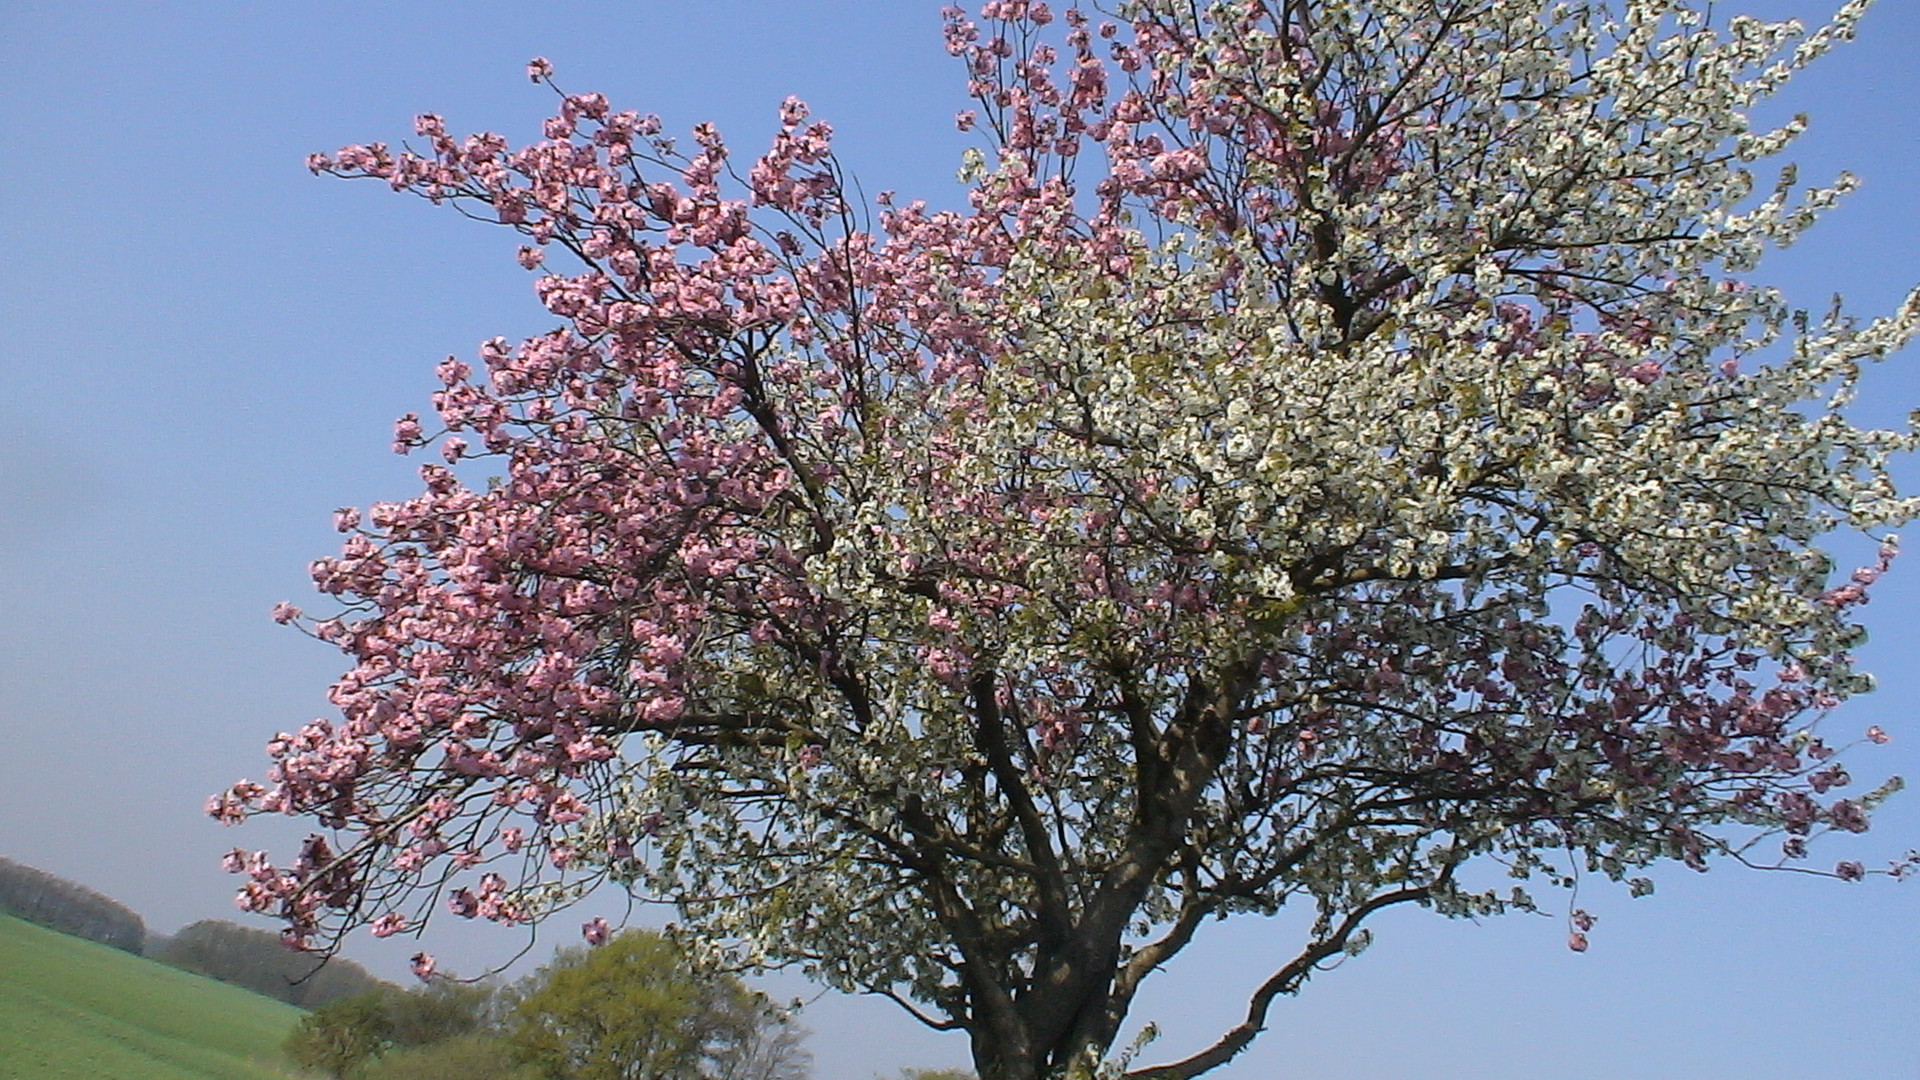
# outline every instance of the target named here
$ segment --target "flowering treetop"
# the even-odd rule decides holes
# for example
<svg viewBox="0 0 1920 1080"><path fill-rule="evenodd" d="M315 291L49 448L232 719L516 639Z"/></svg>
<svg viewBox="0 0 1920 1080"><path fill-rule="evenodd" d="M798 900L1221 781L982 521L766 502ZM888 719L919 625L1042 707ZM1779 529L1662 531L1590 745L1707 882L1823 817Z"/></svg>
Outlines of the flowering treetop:
<svg viewBox="0 0 1920 1080"><path fill-rule="evenodd" d="M1818 720L1868 683L1852 664L1856 612L1916 509L1887 471L1915 433L1859 429L1843 417L1863 364L1898 350L1920 325L1920 298L1885 319L1811 318L1742 277L1854 183L1798 191L1791 167L1756 196L1753 164L1783 150L1805 123L1756 132L1747 111L1855 28L1864 0L1815 31L1737 17L1717 26L1683 2L1139 0L1110 19L1018 0L944 16L976 102L965 211L881 197L873 230L831 152L831 129L790 98L768 151L742 169L709 125L681 147L656 119L565 92L542 140L522 148L420 117L417 149L355 146L311 159L314 171L375 178L517 230L556 330L441 364L434 420L401 419L396 449L439 448L417 498L339 513L344 549L312 569L337 610L300 623L353 658L331 695L341 714L274 739L272 774L213 800L218 818L290 812L322 825L291 867L236 851L243 906L285 918L292 943L324 948L350 927L413 932L434 912L522 923L607 881L677 904L687 927L753 965L797 964L837 988L887 994L932 1026L968 1031L982 1077L1011 1080L1093 1068L1112 1047L1139 984L1212 917L1311 906L1312 933L1217 1043L1135 1077L1187 1078L1232 1058L1323 959L1362 947L1369 914L1405 902L1460 916L1533 905L1504 875L1561 883L1582 870L1625 880L1655 861L1802 859L1812 833L1863 830L1880 791L1856 796ZM1880 540L1878 562L1838 578L1819 539L1842 528Z"/></svg>

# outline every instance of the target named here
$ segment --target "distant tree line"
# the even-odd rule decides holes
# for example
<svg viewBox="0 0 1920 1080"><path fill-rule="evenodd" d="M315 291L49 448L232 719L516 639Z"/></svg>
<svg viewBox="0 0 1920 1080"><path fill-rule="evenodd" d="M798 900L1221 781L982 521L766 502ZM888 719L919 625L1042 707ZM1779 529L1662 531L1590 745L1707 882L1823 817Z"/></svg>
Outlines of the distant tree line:
<svg viewBox="0 0 1920 1080"><path fill-rule="evenodd" d="M183 928L148 955L174 967L239 986L251 991L309 1010L387 986L355 962L337 956L323 963L311 954L289 950L274 933L221 920L201 920Z"/></svg>
<svg viewBox="0 0 1920 1080"><path fill-rule="evenodd" d="M138 955L143 952L146 936L145 924L137 913L100 893L79 884L5 858L0 858L0 911L53 930L90 940Z"/></svg>
<svg viewBox="0 0 1920 1080"><path fill-rule="evenodd" d="M175 967L239 986L301 1008L312 1009L386 986L356 963L336 957L322 965L315 956L287 950L275 933L220 920L204 920L188 925L172 936L148 934L141 916L118 902L76 882L0 857L0 912L61 932L154 959Z"/></svg>
<svg viewBox="0 0 1920 1080"><path fill-rule="evenodd" d="M549 965L515 984L464 983L442 978L409 992L387 986L321 1007L302 1020L288 1038L285 1049L297 1063L339 1080L751 1080L808 1080L811 1057L802 1044L806 1033L787 1012L731 975L701 971L669 940L651 932L629 930L596 949L563 949Z"/></svg>

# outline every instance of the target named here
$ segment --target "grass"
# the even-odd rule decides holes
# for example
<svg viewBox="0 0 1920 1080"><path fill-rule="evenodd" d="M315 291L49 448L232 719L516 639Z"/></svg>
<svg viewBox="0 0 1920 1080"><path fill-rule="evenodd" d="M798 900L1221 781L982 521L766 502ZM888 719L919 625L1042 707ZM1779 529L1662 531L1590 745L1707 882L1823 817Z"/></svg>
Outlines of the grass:
<svg viewBox="0 0 1920 1080"><path fill-rule="evenodd" d="M286 1004L101 945L41 928L0 914L0 1080L283 1080L291 1074L278 1047L302 1011Z"/></svg>

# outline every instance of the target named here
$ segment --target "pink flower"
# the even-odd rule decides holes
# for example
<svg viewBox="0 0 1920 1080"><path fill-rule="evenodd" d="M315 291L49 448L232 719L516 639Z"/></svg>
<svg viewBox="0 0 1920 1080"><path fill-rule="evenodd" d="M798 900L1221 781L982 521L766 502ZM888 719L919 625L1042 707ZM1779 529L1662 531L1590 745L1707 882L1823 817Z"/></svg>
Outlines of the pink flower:
<svg viewBox="0 0 1920 1080"><path fill-rule="evenodd" d="M275 622L284 625L290 623L302 615L301 609L286 602L279 602L272 608L272 617Z"/></svg>
<svg viewBox="0 0 1920 1080"><path fill-rule="evenodd" d="M529 270L539 267L544 260L544 252L537 247L531 246L523 246L518 249L517 260L522 267Z"/></svg>
<svg viewBox="0 0 1920 1080"><path fill-rule="evenodd" d="M528 62L526 69L531 81L537 82L551 77L553 73L553 66L545 57L536 57Z"/></svg>
<svg viewBox="0 0 1920 1080"><path fill-rule="evenodd" d="M393 448L396 453L405 454L409 448L420 444L423 440L423 434L418 415L414 413L408 413L395 422Z"/></svg>
<svg viewBox="0 0 1920 1080"><path fill-rule="evenodd" d="M376 918L371 925L371 931L375 937L384 938L405 930L407 926L407 920L401 914L389 912Z"/></svg>
<svg viewBox="0 0 1920 1080"><path fill-rule="evenodd" d="M1840 800L1828 808L1828 818L1834 827L1850 832L1861 833L1868 831L1869 821L1866 813L1859 804L1851 800Z"/></svg>
<svg viewBox="0 0 1920 1080"><path fill-rule="evenodd" d="M1586 934L1575 930L1569 934L1567 943L1570 950L1577 952L1583 952L1587 951L1589 944Z"/></svg>
<svg viewBox="0 0 1920 1080"><path fill-rule="evenodd" d="M583 936L589 945L597 947L605 944L610 934L610 928L608 922L603 918L597 917L583 924L582 929Z"/></svg>
<svg viewBox="0 0 1920 1080"><path fill-rule="evenodd" d="M1878 724L1870 727L1866 730L1865 736L1869 741L1877 745L1883 745L1891 741L1891 737Z"/></svg>
<svg viewBox="0 0 1920 1080"><path fill-rule="evenodd" d="M790 95L784 99L780 112L782 127L789 130L799 127L805 120L809 114L808 106L798 97Z"/></svg>
<svg viewBox="0 0 1920 1080"><path fill-rule="evenodd" d="M410 962L411 971L419 979L424 982L431 981L435 975L436 967L436 960L431 954L420 952L413 955Z"/></svg>
<svg viewBox="0 0 1920 1080"><path fill-rule="evenodd" d="M1842 861L1835 866L1835 875L1843 880L1854 881L1862 880L1865 875L1864 865L1856 861Z"/></svg>

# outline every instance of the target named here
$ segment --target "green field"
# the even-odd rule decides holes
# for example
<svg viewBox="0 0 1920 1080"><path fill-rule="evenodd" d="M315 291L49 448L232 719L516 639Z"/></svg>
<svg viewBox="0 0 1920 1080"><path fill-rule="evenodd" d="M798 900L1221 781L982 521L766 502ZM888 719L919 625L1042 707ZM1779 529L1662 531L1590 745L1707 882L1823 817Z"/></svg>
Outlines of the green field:
<svg viewBox="0 0 1920 1080"><path fill-rule="evenodd" d="M289 1075L278 1046L302 1012L283 1003L103 946L0 915L0 1080L282 1080Z"/></svg>

